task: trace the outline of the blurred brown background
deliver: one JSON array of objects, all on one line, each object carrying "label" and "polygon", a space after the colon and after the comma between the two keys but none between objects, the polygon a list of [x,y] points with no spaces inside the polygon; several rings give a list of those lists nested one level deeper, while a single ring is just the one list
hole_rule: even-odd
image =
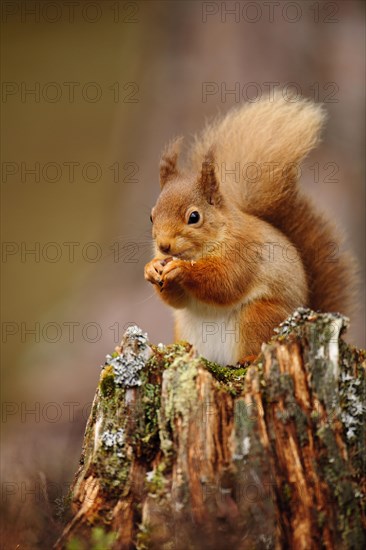
[{"label": "blurred brown background", "polygon": [[321,147],[309,157],[303,169],[302,185],[347,233],[347,244],[358,257],[363,280],[359,292],[360,311],[353,317],[348,339],[358,346],[365,346],[364,287],[364,254],[365,222],[364,154],[365,34],[364,2],[350,1],[333,2],[200,2],[196,1],[88,2],[6,2],[2,2],[2,238],[3,242],[2,333],[2,507],[4,548],[49,548],[59,529],[57,500],[65,493],[77,467],[84,427],[105,354],[111,352],[129,323],[138,323],[155,343],[172,341],[171,312],[159,302],[143,277],[143,266],[151,257],[149,213],[158,193],[158,159],[165,141],[178,134],[191,135],[200,129],[207,118],[244,100],[253,100],[272,88],[284,87],[325,103],[330,117]]}]

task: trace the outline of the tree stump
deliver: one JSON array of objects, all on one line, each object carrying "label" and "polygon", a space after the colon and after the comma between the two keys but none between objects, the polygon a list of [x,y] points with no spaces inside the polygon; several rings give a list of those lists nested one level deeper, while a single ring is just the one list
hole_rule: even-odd
[{"label": "tree stump", "polygon": [[252,364],[226,368],[206,361],[187,343],[153,346],[139,327],[130,327],[124,335],[120,348],[108,358],[103,368],[86,429],[80,465],[71,490],[71,517],[54,548],[60,549],[108,548],[129,549],[268,549],[272,548],[317,549],[365,549],[365,479],[366,443],[365,412],[366,392],[365,377],[366,353],[347,345],[341,337],[349,322],[338,314],[323,314],[300,308],[280,326],[271,342],[263,345],[262,352]]}]

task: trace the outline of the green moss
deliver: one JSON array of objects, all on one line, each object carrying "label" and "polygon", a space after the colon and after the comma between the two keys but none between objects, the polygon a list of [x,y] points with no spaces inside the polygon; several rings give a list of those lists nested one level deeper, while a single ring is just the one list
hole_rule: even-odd
[{"label": "green moss", "polygon": [[[120,384],[115,384],[114,367],[107,362],[102,371],[99,386],[99,399],[94,404],[90,421],[87,428],[85,440],[88,446],[84,454],[89,458],[91,471],[101,480],[102,487],[112,498],[123,495],[124,491],[128,491],[128,481],[132,457],[131,449],[136,458],[143,456],[147,463],[153,460],[160,448],[158,412],[160,408],[162,375],[163,371],[170,367],[177,357],[183,357],[192,347],[186,343],[179,343],[168,346],[153,346],[153,354],[139,374],[141,384],[138,388],[129,390],[134,392],[134,404],[132,410],[126,400],[126,394],[127,388]],[[110,356],[115,359],[119,354],[115,352]],[[96,428],[99,432],[95,441],[95,432]]]},{"label": "green moss", "polygon": [[74,537],[69,541],[67,542],[65,550],[112,550],[117,539],[118,535],[116,532],[107,532],[104,528],[100,526],[96,526],[91,529],[90,534],[90,540],[82,540],[79,538]]},{"label": "green moss", "polygon": [[[90,468],[99,478],[103,489],[109,492],[112,497],[120,495],[125,483],[128,478],[131,460],[126,455],[126,450],[116,435],[126,430],[127,417],[125,400],[126,388],[115,385],[114,380],[113,367],[107,364],[102,371],[99,386],[99,399],[93,407],[92,416],[92,421],[85,438],[89,443],[88,455],[91,459]],[[116,436],[116,441],[108,447],[105,443],[107,435]],[[98,428],[98,437],[95,441],[95,432]]]},{"label": "green moss", "polygon": [[100,390],[104,398],[105,397],[110,397],[114,395],[115,388],[114,379],[113,368],[111,365],[107,365],[103,370],[100,382]]},{"label": "green moss", "polygon": [[86,549],[86,545],[79,539],[75,537],[74,536],[71,540],[66,543],[66,550],[84,550]]},{"label": "green moss", "polygon": [[192,345],[186,342],[180,342],[165,346],[158,346],[152,345],[151,347],[154,353],[149,360],[147,364],[147,369],[150,370],[156,368],[159,370],[164,370],[170,366],[178,356],[179,357],[183,356],[187,353],[192,349]]},{"label": "green moss", "polygon": [[163,372],[170,367],[177,357],[183,357],[192,347],[186,343],[179,343],[166,346],[152,346],[153,354],[148,361],[145,368],[141,374],[141,383],[138,400],[135,404],[136,420],[135,430],[132,436],[131,441],[136,456],[143,456],[149,463],[159,450],[160,445],[159,432],[159,421],[158,414],[161,404],[161,388]]},{"label": "green moss", "polygon": [[108,492],[108,496],[113,498],[113,496],[117,497],[124,494],[123,488],[129,476],[131,461],[124,453],[118,453],[115,447],[111,449],[100,448],[94,459],[93,464],[97,477],[100,479],[102,488]]},{"label": "green moss", "polygon": [[159,438],[158,411],[160,407],[161,393],[161,384],[154,383],[149,382],[150,377],[148,372],[142,375],[142,383],[135,407],[134,411],[135,415],[135,429],[131,436],[131,442],[136,456],[143,456],[148,462],[153,459],[159,449]]},{"label": "green moss", "polygon": [[106,532],[102,527],[98,526],[91,529],[91,550],[111,550],[113,547],[117,539],[117,533],[113,532]]},{"label": "green moss", "polygon": [[239,395],[243,390],[245,377],[247,373],[248,367],[222,366],[216,363],[209,361],[202,357],[202,362],[204,367],[210,372],[217,381],[221,383],[221,388],[229,393],[234,396]]}]

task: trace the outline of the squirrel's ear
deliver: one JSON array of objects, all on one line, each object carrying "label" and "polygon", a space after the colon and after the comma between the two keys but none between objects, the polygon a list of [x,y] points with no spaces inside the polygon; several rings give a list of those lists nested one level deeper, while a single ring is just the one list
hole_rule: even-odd
[{"label": "squirrel's ear", "polygon": [[163,152],[160,162],[160,185],[162,189],[167,182],[168,181],[178,175],[177,162],[183,139],[183,137],[178,137],[169,143]]},{"label": "squirrel's ear", "polygon": [[210,148],[204,158],[202,165],[200,180],[200,185],[203,192],[208,202],[211,204],[219,206],[222,201],[222,196],[219,190],[219,181],[217,177],[215,164],[214,157],[214,153],[213,148]]}]

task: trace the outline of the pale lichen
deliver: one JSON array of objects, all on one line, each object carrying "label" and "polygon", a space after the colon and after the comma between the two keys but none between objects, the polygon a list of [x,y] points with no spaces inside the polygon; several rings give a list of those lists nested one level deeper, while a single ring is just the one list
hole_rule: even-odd
[{"label": "pale lichen", "polygon": [[124,453],[123,451],[125,443],[125,430],[121,428],[114,431],[110,430],[104,431],[100,438],[101,442],[105,449],[115,452],[118,457],[124,457]]},{"label": "pale lichen", "polygon": [[140,372],[144,367],[145,363],[144,359],[135,355],[132,351],[128,356],[124,355],[118,355],[115,359],[108,355],[106,358],[109,365],[113,367],[114,377],[114,381],[116,385],[127,387],[135,387],[141,385]]},{"label": "pale lichen", "polygon": [[[364,445],[360,443],[364,429],[364,371],[355,366],[356,360],[349,351],[346,360],[344,353],[349,347],[340,343],[340,336],[348,321],[339,315],[317,313],[301,307],[279,327],[273,342],[263,348],[264,353],[251,368],[256,377],[262,401],[250,403],[246,400],[245,383],[248,378],[248,367],[222,367],[197,356],[188,343],[149,346],[146,334],[137,327],[129,327],[118,351],[108,356],[101,376],[97,406],[93,406],[92,421],[88,429],[94,430],[95,451],[90,462],[93,473],[101,482],[102,487],[117,499],[130,493],[131,464],[136,460],[145,467],[143,494],[168,514],[181,513],[187,505],[189,492],[184,470],[189,459],[189,437],[192,420],[200,417],[197,376],[202,368],[212,374],[215,391],[226,391],[225,398],[233,409],[232,450],[233,472],[225,472],[225,483],[219,480],[218,491],[225,502],[239,485],[238,496],[234,500],[242,516],[237,520],[244,533],[253,526],[253,534],[261,547],[271,547],[275,519],[273,499],[264,498],[248,507],[241,493],[248,487],[259,488],[264,495],[263,487],[275,485],[268,463],[263,460],[263,443],[258,433],[258,420],[264,412],[274,410],[284,425],[291,424],[301,445],[308,445],[307,432],[311,430],[321,444],[321,452],[315,463],[320,478],[328,485],[330,496],[339,502],[339,528],[349,548],[356,547],[359,535],[358,503],[351,502],[354,497],[361,498],[363,491],[356,486]],[[311,418],[302,410],[296,398],[292,374],[280,371],[276,351],[278,341],[306,342],[303,349],[303,366],[318,410],[310,412]],[[143,517],[143,508],[135,507],[137,548],[150,549],[151,532],[148,518]],[[357,467],[348,469],[339,449],[332,419],[334,415],[342,421],[350,462]],[[293,497],[290,484],[283,487],[283,503],[287,507]],[[268,349],[271,354],[271,371],[265,375],[264,359]],[[273,444],[275,435],[267,413],[269,444]],[[172,465],[175,476],[174,495],[172,499]],[[201,476],[201,484],[209,486],[206,476]],[[175,458],[178,438],[180,451]],[[318,520],[321,525],[324,520],[319,513]],[[265,523],[259,520],[263,515],[267,518]],[[246,480],[243,486],[236,480]],[[281,425],[285,433],[288,426]]]},{"label": "pale lichen", "polygon": [[138,326],[132,325],[126,331],[121,346],[121,353],[116,353],[106,356],[106,364],[112,366],[114,375],[114,382],[117,386],[134,387],[141,385],[141,371],[144,367],[151,353],[151,349],[148,345],[148,339],[147,334],[143,332]]},{"label": "pale lichen", "polygon": [[327,313],[317,312],[308,308],[299,307],[287,318],[274,329],[275,334],[279,336],[286,336],[292,334],[302,334],[302,330],[305,324],[317,324],[320,340],[321,343],[322,339],[325,343],[333,342],[337,343],[341,332],[347,328],[349,324],[349,319],[338,313]]},{"label": "pale lichen", "polygon": [[363,442],[363,446],[359,451],[361,455],[365,455],[366,449],[365,431],[366,421],[366,369],[361,365],[362,357],[365,359],[365,351],[355,355],[350,348],[346,348],[343,352],[341,366],[341,370],[339,380],[339,390],[341,406],[340,418],[343,424],[347,440],[351,444],[358,442]]}]

